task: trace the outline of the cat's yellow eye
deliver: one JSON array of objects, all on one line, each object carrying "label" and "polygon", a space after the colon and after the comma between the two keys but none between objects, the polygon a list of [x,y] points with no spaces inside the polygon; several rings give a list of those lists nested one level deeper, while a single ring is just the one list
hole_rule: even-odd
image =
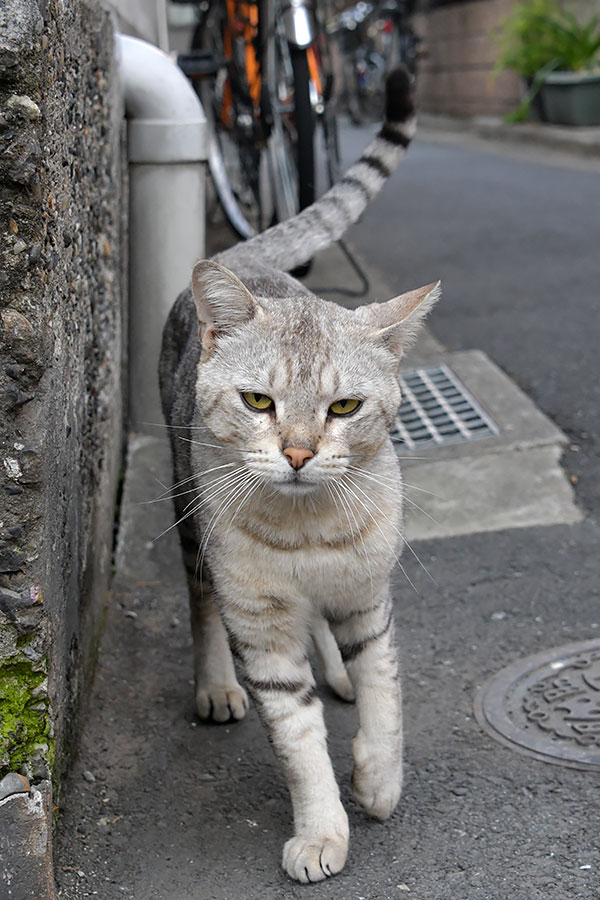
[{"label": "cat's yellow eye", "polygon": [[329,413],[338,416],[348,415],[356,411],[361,406],[362,402],[361,400],[354,398],[348,398],[339,400],[332,404],[329,409]]},{"label": "cat's yellow eye", "polygon": [[243,392],[242,397],[246,404],[253,409],[259,411],[266,411],[272,409],[274,406],[273,400],[266,395],[255,392]]}]

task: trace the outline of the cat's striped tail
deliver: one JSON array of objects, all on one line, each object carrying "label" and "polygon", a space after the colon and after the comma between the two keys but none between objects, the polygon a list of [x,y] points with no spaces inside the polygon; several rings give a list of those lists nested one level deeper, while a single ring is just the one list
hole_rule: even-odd
[{"label": "cat's striped tail", "polygon": [[391,73],[386,83],[386,114],[383,126],[358,160],[336,184],[317,201],[292,218],[270,228],[257,236],[218,255],[216,259],[225,265],[246,265],[254,262],[265,263],[279,270],[289,271],[307,262],[318,252],[340,238],[359,217],[367,205],[377,194],[402,159],[416,129],[416,123],[410,76],[405,69],[401,68]]}]

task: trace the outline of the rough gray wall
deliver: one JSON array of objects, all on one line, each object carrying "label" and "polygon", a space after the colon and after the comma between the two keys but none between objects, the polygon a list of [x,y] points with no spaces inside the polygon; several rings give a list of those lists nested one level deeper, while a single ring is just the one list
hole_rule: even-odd
[{"label": "rough gray wall", "polygon": [[16,768],[37,779],[43,777],[55,758],[60,772],[72,718],[90,670],[110,574],[113,516],[122,442],[122,236],[121,109],[117,96],[111,18],[96,0],[6,0],[0,7],[0,774]]}]

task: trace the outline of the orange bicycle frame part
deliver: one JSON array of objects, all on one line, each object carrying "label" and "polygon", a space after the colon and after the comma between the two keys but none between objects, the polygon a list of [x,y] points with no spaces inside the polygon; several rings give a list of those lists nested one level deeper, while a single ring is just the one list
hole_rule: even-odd
[{"label": "orange bicycle frame part", "polygon": [[310,79],[316,89],[318,97],[321,98],[323,93],[319,68],[318,58],[313,45],[309,45],[306,49],[307,59]]},{"label": "orange bicycle frame part", "polygon": [[[255,44],[258,32],[258,5],[254,3],[244,3],[237,0],[226,0],[227,14],[227,21],[224,36],[224,49],[227,59],[231,60],[233,56],[233,41],[239,36],[243,36],[245,51],[245,71],[250,95],[255,111],[260,108],[261,82],[260,66],[256,55]],[[229,127],[232,102],[231,84],[228,80],[225,86],[221,114],[221,119],[225,127]]]}]

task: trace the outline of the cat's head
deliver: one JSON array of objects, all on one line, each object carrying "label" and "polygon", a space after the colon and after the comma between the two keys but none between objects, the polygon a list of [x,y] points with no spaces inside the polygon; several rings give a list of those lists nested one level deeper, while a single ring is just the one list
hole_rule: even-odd
[{"label": "cat's head", "polygon": [[367,305],[352,311],[309,294],[277,299],[252,295],[232,272],[213,261],[200,261],[194,268],[192,286],[202,341],[202,356],[197,379],[197,403],[207,426],[222,445],[233,450],[244,465],[282,493],[298,496],[320,490],[375,455],[386,440],[401,400],[397,374],[399,359],[413,339],[421,321],[440,294],[439,283],[401,295],[385,303]]}]

